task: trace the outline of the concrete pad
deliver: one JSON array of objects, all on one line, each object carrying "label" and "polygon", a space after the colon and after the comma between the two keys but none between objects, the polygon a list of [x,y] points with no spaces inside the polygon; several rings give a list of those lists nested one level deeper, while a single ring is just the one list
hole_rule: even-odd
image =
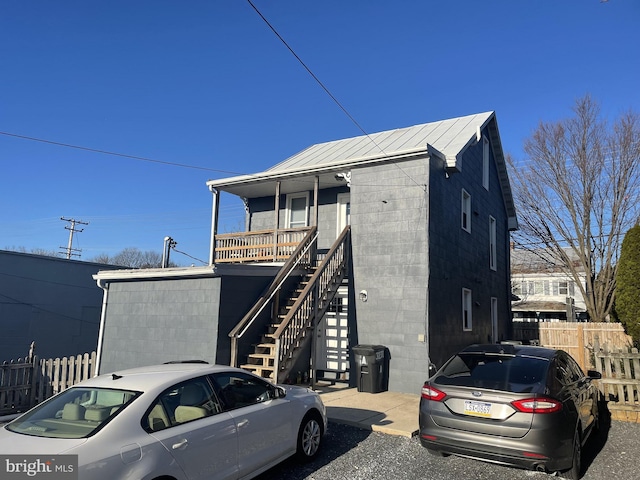
[{"label": "concrete pad", "polygon": [[322,388],[319,392],[323,401],[327,408],[328,418],[332,421],[383,433],[410,437],[418,433],[419,396],[415,395],[395,392],[383,392],[377,393],[359,392],[354,388]]}]

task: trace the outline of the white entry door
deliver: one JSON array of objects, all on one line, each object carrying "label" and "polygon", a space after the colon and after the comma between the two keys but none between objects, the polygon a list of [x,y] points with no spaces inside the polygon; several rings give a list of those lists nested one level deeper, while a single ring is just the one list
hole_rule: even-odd
[{"label": "white entry door", "polygon": [[337,236],[339,236],[342,231],[346,226],[350,224],[350,193],[343,193],[337,195],[337,209],[338,207],[337,216]]},{"label": "white entry door", "polygon": [[335,372],[334,378],[340,379],[340,373],[348,371],[349,367],[348,315],[348,287],[340,286],[331,304],[320,325],[317,341],[316,358],[317,369],[326,372]]}]

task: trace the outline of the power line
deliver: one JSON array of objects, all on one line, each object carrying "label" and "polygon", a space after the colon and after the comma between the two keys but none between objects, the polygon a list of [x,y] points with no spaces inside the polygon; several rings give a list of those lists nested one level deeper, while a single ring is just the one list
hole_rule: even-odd
[{"label": "power line", "polygon": [[13,137],[43,143],[97,153],[131,159],[165,165],[201,170],[209,171],[234,175],[242,175],[241,173],[237,172],[223,170],[172,162],[165,161],[115,152],[87,147],[54,141],[33,137],[6,132],[0,131],[1,136],[2,135]]},{"label": "power line", "polygon": [[[264,22],[303,67],[325,92],[353,123],[382,153],[386,158],[388,155],[384,150],[356,120],[335,96],[331,92],[298,55],[253,3],[251,0],[247,0],[247,1]],[[419,183],[411,176],[404,171],[396,162],[390,160],[398,169],[419,187],[425,191],[426,191],[426,186]]]}]

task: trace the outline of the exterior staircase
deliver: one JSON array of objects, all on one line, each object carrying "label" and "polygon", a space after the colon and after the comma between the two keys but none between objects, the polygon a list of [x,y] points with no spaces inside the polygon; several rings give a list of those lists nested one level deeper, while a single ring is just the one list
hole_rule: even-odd
[{"label": "exterior staircase", "polygon": [[[253,352],[248,355],[247,361],[239,366],[276,383],[282,383],[291,372],[297,358],[303,347],[311,340],[314,327],[326,312],[338,289],[347,273],[349,257],[350,228],[348,225],[322,260],[317,260],[316,249],[317,235],[314,229],[309,232],[307,242],[303,241],[287,263],[281,269],[266,292],[230,334],[232,341],[232,364],[237,366],[238,346],[250,326],[264,309],[270,307],[273,313],[265,325],[260,339],[253,347]],[[294,275],[300,275],[300,280],[292,291],[287,293],[281,291],[281,286]]]}]

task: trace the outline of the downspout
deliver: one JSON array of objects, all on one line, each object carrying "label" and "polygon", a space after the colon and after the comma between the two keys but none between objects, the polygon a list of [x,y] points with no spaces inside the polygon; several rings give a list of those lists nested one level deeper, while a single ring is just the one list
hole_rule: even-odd
[{"label": "downspout", "polygon": [[[319,282],[316,282],[316,285],[314,289],[314,299],[313,303],[314,311],[314,317],[312,329],[311,348],[311,388],[315,391],[316,387],[317,367],[316,363],[317,347],[317,343],[319,334],[318,330],[319,326],[318,312],[319,292]],[[313,226],[317,228],[318,222],[318,218],[319,176],[315,176],[314,183],[314,209]],[[315,265],[316,258],[311,258],[312,265]],[[314,250],[314,257],[318,257]]]},{"label": "downspout", "polygon": [[99,375],[104,335],[108,294],[109,289],[107,284],[105,284],[101,278],[97,278],[96,279],[97,275],[93,277],[97,280],[97,284],[103,291],[103,300],[102,304],[100,324],[97,348],[95,369],[94,376]]},{"label": "downspout", "polygon": [[215,252],[216,238],[218,226],[219,208],[219,190],[212,186],[208,186],[212,194],[212,209],[211,232],[210,247],[209,266],[214,265],[215,261]]},{"label": "downspout", "polygon": [[[427,164],[427,178],[424,186],[425,206],[425,216],[426,258],[426,290],[425,295],[426,299],[425,306],[425,341],[427,365],[427,377],[430,377],[435,371],[435,366],[432,361],[430,345],[432,337],[430,327],[430,283],[431,279],[430,274],[431,267],[430,260],[430,213],[430,199],[429,195],[430,189],[430,175],[431,173],[430,166],[432,159],[430,154]],[[445,172],[446,178],[449,178],[448,174]]]}]

